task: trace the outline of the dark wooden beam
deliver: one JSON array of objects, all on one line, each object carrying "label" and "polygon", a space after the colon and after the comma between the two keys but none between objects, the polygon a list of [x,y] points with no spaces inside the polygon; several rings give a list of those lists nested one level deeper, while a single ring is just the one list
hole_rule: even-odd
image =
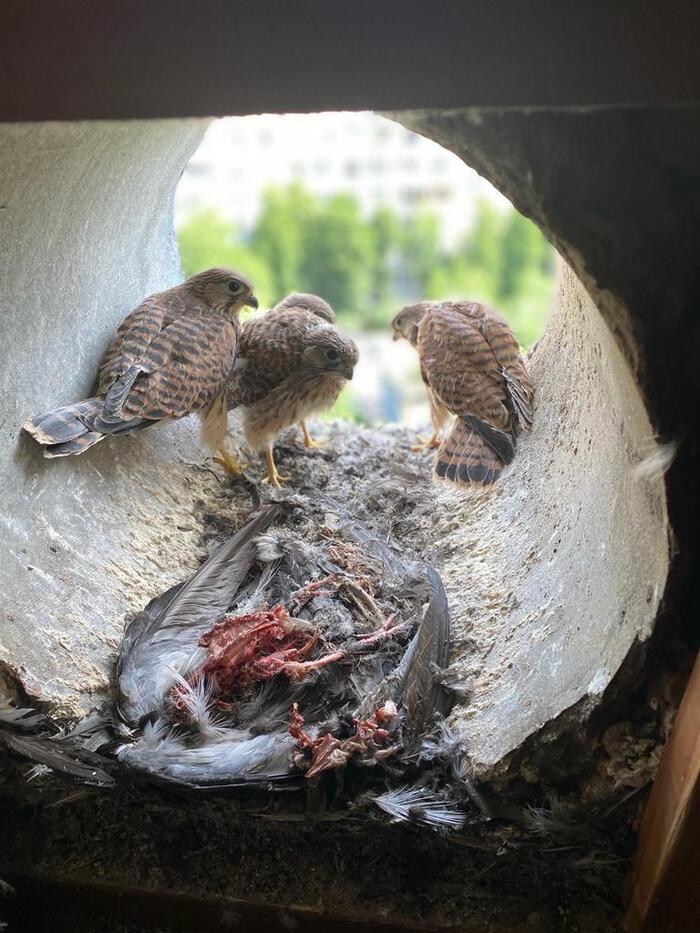
[{"label": "dark wooden beam", "polygon": [[700,874],[700,660],[699,656],[686,689],[669,742],[664,752],[642,820],[637,853],[630,881],[626,929],[633,933],[689,933],[700,930],[700,898],[697,893]]},{"label": "dark wooden beam", "polygon": [[446,108],[464,106],[557,106],[686,102],[700,99],[700,5],[695,0],[606,2],[573,0],[352,0],[59,0],[5,0],[0,6],[0,121],[189,116],[334,109]]}]

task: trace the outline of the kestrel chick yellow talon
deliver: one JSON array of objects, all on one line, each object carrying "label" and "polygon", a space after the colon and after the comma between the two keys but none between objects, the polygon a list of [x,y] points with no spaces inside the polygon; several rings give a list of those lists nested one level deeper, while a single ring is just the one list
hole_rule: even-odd
[{"label": "kestrel chick yellow talon", "polygon": [[411,446],[411,451],[416,452],[420,452],[427,449],[439,449],[441,442],[440,436],[434,433],[429,439],[426,439],[421,436],[418,436],[419,443]]},{"label": "kestrel chick yellow talon", "polygon": [[425,302],[405,307],[393,318],[394,339],[405,338],[417,349],[422,375],[430,399],[435,441],[450,413],[456,416],[449,434],[439,447],[435,467],[436,477],[460,484],[490,485],[499,478],[504,467],[514,459],[517,433],[521,430],[530,430],[533,417],[533,392],[526,366],[515,337],[505,320],[495,311],[476,302],[464,301]]},{"label": "kestrel chick yellow talon", "polygon": [[317,296],[296,294],[290,296],[270,311],[249,320],[242,327],[240,357],[227,391],[228,408],[241,408],[246,443],[254,450],[265,450],[268,461],[268,481],[275,486],[279,478],[272,460],[272,445],[279,431],[296,423],[300,423],[307,448],[321,447],[322,443],[313,441],[304,422],[306,418],[331,406],[352,376],[359,355],[354,342],[342,336],[333,324],[334,314],[329,305]]},{"label": "kestrel chick yellow talon", "polygon": [[214,462],[220,465],[232,476],[236,477],[242,475],[247,465],[239,461],[237,457],[224,448],[218,451],[218,455],[213,458]]},{"label": "kestrel chick yellow talon", "polygon": [[303,433],[304,443],[305,447],[309,449],[322,449],[328,447],[328,440],[314,440],[310,435],[306,421],[302,418],[300,425]]},{"label": "kestrel chick yellow talon", "polygon": [[213,450],[221,449],[225,435],[227,411],[223,394],[236,359],[240,337],[239,312],[244,305],[257,306],[252,285],[245,277],[226,269],[210,269],[193,276],[180,285],[147,298],[124,319],[106,353],[99,373],[98,394],[92,398],[29,419],[22,428],[44,447],[44,456],[51,458],[78,455],[110,435],[129,434],[159,422],[180,418],[192,412],[202,412],[205,423],[205,435]]},{"label": "kestrel chick yellow talon", "polygon": [[263,484],[267,484],[279,488],[291,478],[284,476],[278,472],[274,460],[272,449],[271,447],[265,450],[265,456],[267,468],[267,474],[259,481]]}]

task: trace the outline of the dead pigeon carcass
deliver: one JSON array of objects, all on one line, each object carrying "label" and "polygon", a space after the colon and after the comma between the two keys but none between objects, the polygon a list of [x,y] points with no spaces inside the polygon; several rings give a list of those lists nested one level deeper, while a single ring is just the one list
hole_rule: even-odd
[{"label": "dead pigeon carcass", "polygon": [[343,542],[323,528],[313,541],[280,522],[280,505],[261,509],[233,538],[219,547],[190,580],[151,602],[128,628],[120,652],[118,668],[118,712],[132,735],[116,752],[122,764],[157,779],[195,786],[273,785],[306,780],[351,763],[364,767],[395,767],[417,755],[422,739],[445,710],[446,696],[438,678],[449,651],[449,619],[445,594],[438,574],[430,568],[403,563],[359,527]]}]

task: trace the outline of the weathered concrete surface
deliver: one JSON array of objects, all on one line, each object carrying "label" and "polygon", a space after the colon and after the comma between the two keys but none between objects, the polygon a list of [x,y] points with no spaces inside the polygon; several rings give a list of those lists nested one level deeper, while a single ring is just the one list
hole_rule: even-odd
[{"label": "weathered concrete surface", "polygon": [[559,299],[530,363],[536,391],[535,423],[531,434],[521,439],[513,466],[494,490],[457,495],[449,488],[439,494],[434,533],[453,615],[454,648],[450,679],[463,694],[450,719],[464,737],[476,775],[484,776],[514,749],[566,710],[588,699],[595,705],[634,643],[650,636],[665,584],[668,568],[668,526],[663,482],[659,477],[643,478],[635,468],[655,447],[650,422],[625,358],[589,296],[569,270],[563,269]]},{"label": "weathered concrete surface", "polygon": [[[0,228],[1,232],[0,387],[0,515],[3,559],[0,568],[0,659],[17,668],[33,691],[69,708],[90,706],[90,693],[106,686],[113,649],[120,636],[125,611],[182,570],[176,555],[166,554],[173,524],[186,525],[191,503],[189,474],[174,462],[179,455],[201,460],[192,428],[184,423],[118,441],[106,441],[86,458],[47,462],[33,445],[18,435],[26,416],[89,393],[100,355],[120,319],[145,295],[175,283],[180,276],[171,220],[174,189],[181,170],[202,136],[207,120],[124,123],[9,125],[0,127]],[[187,534],[178,533],[178,546],[187,567]]]}]

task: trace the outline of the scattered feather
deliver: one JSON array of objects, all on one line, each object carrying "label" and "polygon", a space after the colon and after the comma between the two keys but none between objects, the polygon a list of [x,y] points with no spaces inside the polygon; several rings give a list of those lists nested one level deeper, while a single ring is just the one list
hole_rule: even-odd
[{"label": "scattered feather", "polygon": [[24,729],[31,729],[41,725],[45,722],[45,718],[42,714],[31,708],[14,707],[5,701],[0,701],[0,721]]},{"label": "scattered feather", "polygon": [[3,730],[0,734],[0,743],[19,756],[48,767],[57,772],[77,778],[86,782],[101,785],[111,785],[115,780],[103,769],[109,765],[109,761],[86,751],[77,750],[70,754],[61,750],[57,743],[47,736],[21,736]]},{"label": "scattered feather", "polygon": [[188,681],[175,669],[169,668],[174,681],[173,696],[173,704],[186,712],[190,723],[196,728],[200,735],[212,741],[220,741],[231,737],[232,731],[226,724],[224,717],[213,710],[212,685],[205,677],[199,677],[193,685]]},{"label": "scattered feather", "polygon": [[119,698],[118,707],[121,716],[128,722],[137,723],[145,716],[160,709],[172,684],[172,676],[169,672],[173,667],[187,676],[186,664],[191,664],[199,637],[228,609],[251,566],[255,556],[255,541],[270,525],[278,514],[275,506],[260,512],[232,538],[216,549],[189,581],[151,602],[129,627],[122,643],[118,663]]},{"label": "scattered feather", "polygon": [[663,476],[670,467],[677,453],[677,446],[675,442],[670,442],[665,444],[656,444],[653,450],[632,467],[632,474],[637,481],[652,481]]},{"label": "scattered feather", "polygon": [[444,715],[447,711],[447,699],[444,689],[437,676],[440,670],[447,664],[450,644],[450,624],[447,597],[440,576],[429,566],[427,573],[430,592],[429,602],[417,635],[415,649],[407,675],[406,686],[403,698],[406,714],[409,736],[416,741],[431,726],[436,710]]},{"label": "scattered feather", "polygon": [[381,795],[371,797],[374,803],[392,817],[392,822],[409,821],[421,823],[436,828],[455,830],[461,829],[465,822],[465,814],[454,803],[439,797],[425,789],[413,787],[405,787],[388,791]]},{"label": "scattered feather", "polygon": [[9,897],[15,894],[15,888],[9,883],[0,878],[0,895],[5,897]]},{"label": "scattered feather", "polygon": [[29,768],[25,773],[25,779],[28,783],[36,779],[50,775],[52,773],[52,769],[43,764],[37,764]]}]

